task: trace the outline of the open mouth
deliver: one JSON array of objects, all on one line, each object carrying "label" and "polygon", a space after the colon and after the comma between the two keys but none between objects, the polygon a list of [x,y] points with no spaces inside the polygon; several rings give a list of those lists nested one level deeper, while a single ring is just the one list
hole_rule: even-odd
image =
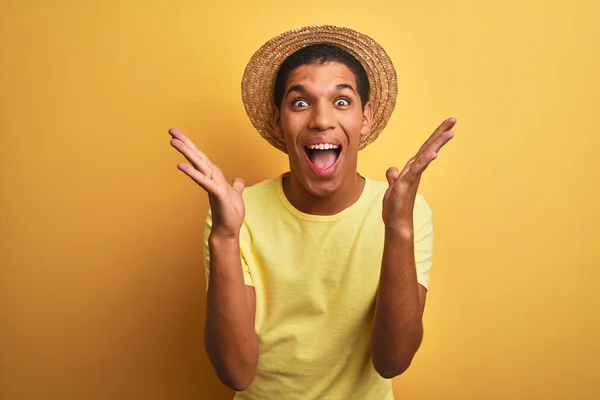
[{"label": "open mouth", "polygon": [[308,160],[315,172],[321,175],[333,170],[333,168],[337,163],[339,161],[342,148],[341,146],[332,144],[318,144],[314,145],[311,145],[304,148],[305,153]]}]

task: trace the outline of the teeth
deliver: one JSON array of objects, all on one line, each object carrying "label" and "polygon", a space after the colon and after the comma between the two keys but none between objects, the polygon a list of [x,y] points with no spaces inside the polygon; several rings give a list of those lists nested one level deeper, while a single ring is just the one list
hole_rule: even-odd
[{"label": "teeth", "polygon": [[321,143],[322,144],[319,144],[307,146],[309,149],[318,150],[326,150],[335,149],[339,148],[339,145],[329,144],[330,143],[325,144]]}]

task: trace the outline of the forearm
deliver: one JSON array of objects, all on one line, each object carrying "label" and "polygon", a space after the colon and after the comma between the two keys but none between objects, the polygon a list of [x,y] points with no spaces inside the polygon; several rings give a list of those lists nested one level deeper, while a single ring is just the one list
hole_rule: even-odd
[{"label": "forearm", "polygon": [[251,382],[255,375],[258,359],[258,344],[254,328],[254,311],[249,303],[240,260],[239,238],[220,238],[211,236],[209,240],[210,264],[209,287],[207,297],[207,311],[205,343],[207,352],[220,379],[228,386],[235,390],[244,390]]},{"label": "forearm", "polygon": [[389,378],[399,375],[408,368],[421,342],[423,333],[422,319],[423,307],[420,300],[414,257],[414,239],[412,229],[402,232],[395,230],[386,229],[380,277],[377,295],[374,325],[372,336],[372,344],[373,362],[376,369],[383,377]]}]

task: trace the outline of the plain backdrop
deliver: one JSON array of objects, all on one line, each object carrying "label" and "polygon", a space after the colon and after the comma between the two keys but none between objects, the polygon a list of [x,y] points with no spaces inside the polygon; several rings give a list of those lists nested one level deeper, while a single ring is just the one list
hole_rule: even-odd
[{"label": "plain backdrop", "polygon": [[424,176],[420,190],[433,209],[436,243],[426,314],[424,342],[410,370],[393,382],[398,399],[600,399],[600,227],[599,105],[600,101],[599,2],[578,0],[432,1],[196,1],[174,0],[141,1],[3,0],[0,7],[0,398],[4,400],[55,399],[230,399],[233,394],[219,383],[204,352],[205,287],[201,243],[207,200],[205,193],[175,168],[182,159],[169,145],[168,128],[181,128],[232,178],[242,176],[250,185],[287,170],[287,158],[260,139],[244,113],[239,86],[246,62],[263,42],[286,30],[313,23],[341,24],[370,34],[387,49],[399,73],[399,96],[395,113],[379,140],[359,154],[360,171],[382,181],[389,166],[403,166],[444,117],[457,117],[456,136]]}]

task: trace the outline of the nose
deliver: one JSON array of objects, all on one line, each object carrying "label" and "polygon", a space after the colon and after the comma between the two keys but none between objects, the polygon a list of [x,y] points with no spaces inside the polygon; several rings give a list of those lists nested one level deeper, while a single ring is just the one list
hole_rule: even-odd
[{"label": "nose", "polygon": [[309,124],[309,128],[312,130],[325,131],[330,129],[334,127],[335,119],[334,111],[332,105],[322,101],[314,105],[311,111],[311,118]]}]

